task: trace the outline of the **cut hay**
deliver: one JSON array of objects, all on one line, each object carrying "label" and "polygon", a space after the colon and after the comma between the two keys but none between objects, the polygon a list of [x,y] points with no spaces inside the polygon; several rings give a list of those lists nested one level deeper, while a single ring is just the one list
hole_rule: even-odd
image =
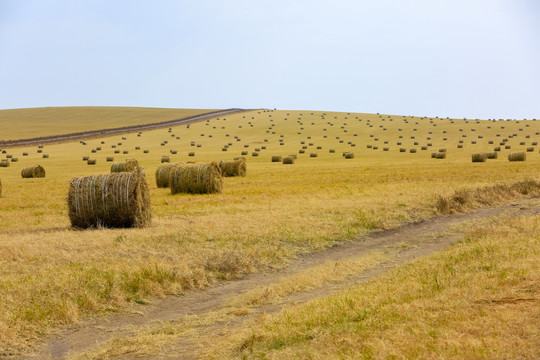
[{"label": "cut hay", "polygon": [[45,177],[45,169],[39,165],[38,165],[33,166],[24,168],[21,172],[21,176],[24,178],[41,178]]},{"label": "cut hay", "polygon": [[247,165],[245,157],[241,157],[236,160],[232,161],[221,161],[219,165],[223,176],[226,177],[243,176],[244,178],[247,174]]},{"label": "cut hay", "polygon": [[281,162],[282,160],[282,156],[272,156],[271,158],[271,162]]},{"label": "cut hay", "polygon": [[517,152],[515,153],[510,153],[508,156],[508,160],[511,161],[524,161],[526,160],[526,156],[525,152]]},{"label": "cut hay", "polygon": [[221,193],[223,181],[222,178],[221,170],[217,163],[213,162],[209,164],[179,164],[174,166],[170,173],[170,178],[171,194],[184,193],[200,194]]},{"label": "cut hay", "polygon": [[472,154],[472,162],[486,162],[487,158],[487,154],[485,153],[474,153],[476,154]]},{"label": "cut hay", "polygon": [[170,185],[170,173],[172,169],[176,164],[165,164],[167,165],[162,165],[158,167],[155,174],[156,178],[156,183],[158,188],[168,188]]},{"label": "cut hay", "polygon": [[138,161],[133,159],[129,160],[125,160],[127,161],[124,163],[115,163],[111,165],[111,173],[118,172],[131,172],[136,170],[138,166]]},{"label": "cut hay", "polygon": [[283,158],[282,163],[285,164],[294,164],[295,162],[295,158],[291,156],[286,156],[288,157]]},{"label": "cut hay", "polygon": [[144,227],[149,225],[151,221],[151,211],[150,194],[144,173],[138,166],[136,171],[92,176],[71,178],[68,196],[68,211],[71,225],[78,228],[109,227],[113,228],[122,227]]}]

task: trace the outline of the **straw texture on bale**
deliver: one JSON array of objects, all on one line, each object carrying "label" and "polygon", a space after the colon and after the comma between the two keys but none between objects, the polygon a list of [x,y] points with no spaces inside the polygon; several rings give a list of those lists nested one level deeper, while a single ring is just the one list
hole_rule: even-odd
[{"label": "straw texture on bale", "polygon": [[134,171],[137,169],[138,165],[138,161],[136,160],[128,160],[124,163],[115,163],[111,165],[111,173],[118,172],[129,172]]},{"label": "straw texture on bale", "polygon": [[472,154],[472,162],[486,162],[487,158],[487,154],[485,153],[474,153],[476,154]]},{"label": "straw texture on bale", "polygon": [[282,161],[283,164],[294,164],[295,162],[295,158],[292,156],[286,156],[288,157],[284,157]]},{"label": "straw texture on bale", "polygon": [[517,152],[515,153],[510,153],[508,156],[508,160],[511,161],[524,161],[526,160],[526,156],[525,152]]},{"label": "straw texture on bale", "polygon": [[233,161],[221,161],[219,165],[223,176],[226,177],[243,176],[244,178],[247,174],[247,165],[245,157],[242,157],[238,159]]},{"label": "straw texture on bale", "polygon": [[196,193],[200,194],[217,193],[221,193],[223,181],[220,168],[217,163],[213,162],[209,164],[178,164],[170,171],[170,180],[171,194],[184,193]]},{"label": "straw texture on bale", "polygon": [[163,165],[158,167],[155,174],[157,187],[162,188],[166,188],[170,186],[170,175],[171,169],[176,165],[174,164],[166,164],[168,165]]},{"label": "straw texture on bale", "polygon": [[39,165],[38,165],[33,166],[24,168],[21,172],[21,176],[24,178],[41,178],[45,177],[45,169]]},{"label": "straw texture on bale", "polygon": [[99,227],[144,227],[149,225],[151,221],[151,209],[150,194],[143,170],[137,167],[136,171],[132,172],[113,173],[104,175],[97,175],[85,177],[76,177],[71,179],[68,195],[68,212],[72,227],[86,228]]}]

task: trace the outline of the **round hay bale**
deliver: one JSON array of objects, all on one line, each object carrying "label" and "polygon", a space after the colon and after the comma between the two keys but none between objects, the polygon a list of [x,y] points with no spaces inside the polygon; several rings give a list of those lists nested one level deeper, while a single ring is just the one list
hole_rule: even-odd
[{"label": "round hay bale", "polygon": [[128,154],[129,153],[126,149],[125,151],[124,149],[123,154]]},{"label": "round hay bale", "polygon": [[17,157],[13,157],[11,160],[11,162],[18,162],[18,158]]},{"label": "round hay bale", "polygon": [[487,158],[487,154],[485,153],[475,153],[473,154],[472,155],[472,162],[486,162]]},{"label": "round hay bale", "polygon": [[508,156],[508,160],[511,161],[524,161],[526,160],[526,156],[525,152],[516,152],[514,153],[510,153]]},{"label": "round hay bale", "polygon": [[500,152],[501,150],[501,148],[499,147],[494,147],[494,151],[496,152]]},{"label": "round hay bale", "polygon": [[383,151],[389,151],[389,147],[383,147]]},{"label": "round hay bale", "polygon": [[304,149],[300,149],[299,152],[300,154],[304,154],[305,152],[305,150]]},{"label": "round hay bale", "polygon": [[345,154],[344,152],[344,158],[347,159],[353,159],[354,157],[354,153],[350,152],[346,152]]},{"label": "round hay bale", "polygon": [[526,151],[529,152],[533,152],[534,150],[534,148],[532,147],[527,147]]},{"label": "round hay bale", "polygon": [[170,160],[169,156],[162,156],[161,159],[161,163],[169,163],[170,161]]},{"label": "round hay bale", "polygon": [[287,156],[282,159],[282,163],[285,164],[294,164],[295,162],[295,158],[291,156]]},{"label": "round hay bale", "polygon": [[271,159],[272,162],[281,162],[282,160],[282,156],[272,156]]},{"label": "round hay bale", "polygon": [[21,176],[24,178],[41,178],[45,177],[45,169],[39,165],[38,165],[33,166],[24,168],[21,172]]},{"label": "round hay bale", "polygon": [[28,156],[28,152],[23,152],[22,155],[24,156]]},{"label": "round hay bale", "polygon": [[109,162],[110,162],[114,161],[114,157],[106,157],[106,161]]},{"label": "round hay bale", "polygon": [[136,170],[138,166],[138,161],[134,159],[126,160],[126,162],[124,163],[115,163],[111,165],[111,173],[118,172],[131,172]]},{"label": "round hay bale", "polygon": [[247,176],[247,165],[245,157],[241,157],[233,161],[221,161],[219,165],[222,173],[222,176],[226,177],[243,176]]},{"label": "round hay bale", "polygon": [[259,156],[259,152],[252,152],[252,156],[255,157]]},{"label": "round hay bale", "polygon": [[6,157],[8,159],[10,159],[14,156],[11,154],[7,154]]},{"label": "round hay bale", "polygon": [[71,178],[68,196],[68,212],[72,227],[80,228],[107,227],[115,228],[120,227],[144,227],[149,225],[151,221],[151,209],[150,194],[147,181],[143,170],[139,168],[133,172],[127,172]]},{"label": "round hay bale", "polygon": [[189,151],[188,156],[192,157],[196,155],[195,154],[194,152],[190,152]]},{"label": "round hay bale", "polygon": [[85,161],[87,161],[89,158],[89,156],[83,156],[82,160]]},{"label": "round hay bale", "polygon": [[317,157],[319,155],[316,153],[310,153],[310,157],[313,158]]},{"label": "round hay bale", "polygon": [[174,166],[170,173],[170,178],[171,194],[184,193],[196,193],[200,194],[217,193],[221,193],[223,183],[221,170],[217,163],[213,162],[209,164],[180,164]]},{"label": "round hay bale", "polygon": [[173,149],[171,149],[170,152],[172,154],[177,154],[177,150]]},{"label": "round hay bale", "polygon": [[440,152],[438,153],[434,153],[436,154],[435,158],[438,159],[446,159],[446,152]]},{"label": "round hay bale", "polygon": [[10,164],[9,160],[5,159],[2,159],[0,162],[0,167],[9,167],[10,165]]},{"label": "round hay bale", "polygon": [[399,152],[406,152],[406,148],[401,148],[400,147]]},{"label": "round hay bale", "polygon": [[335,153],[335,149],[329,149],[329,153]]},{"label": "round hay bale", "polygon": [[416,153],[417,151],[418,150],[414,148],[410,148],[410,153]]},{"label": "round hay bale", "polygon": [[157,168],[155,176],[156,176],[156,183],[158,188],[166,188],[170,186],[170,175],[171,169],[177,164],[165,164],[167,165],[162,165]]},{"label": "round hay bale", "polygon": [[87,162],[88,165],[96,165],[96,159],[88,159]]},{"label": "round hay bale", "polygon": [[120,152],[120,150],[114,150],[115,155],[116,154],[119,154]]},{"label": "round hay bale", "polygon": [[486,153],[488,159],[497,159],[498,157],[498,153],[496,152],[488,152],[490,153]]},{"label": "round hay bale", "polygon": [[149,152],[149,150],[143,150],[144,155],[145,154],[148,154]]}]

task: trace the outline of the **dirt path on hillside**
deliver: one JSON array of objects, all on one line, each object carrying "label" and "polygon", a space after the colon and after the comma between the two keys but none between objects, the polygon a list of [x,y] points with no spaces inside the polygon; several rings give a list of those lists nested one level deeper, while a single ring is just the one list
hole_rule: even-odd
[{"label": "dirt path on hillside", "polygon": [[[203,327],[204,337],[194,335],[181,337],[162,349],[159,354],[153,353],[150,359],[186,359],[197,358],[197,353],[206,346],[205,341],[221,334],[226,334],[243,326],[246,321],[252,320],[264,313],[270,314],[278,312],[284,307],[324,296],[371,279],[382,274],[395,267],[442,249],[463,238],[463,234],[456,225],[497,216],[507,218],[540,214],[540,198],[523,199],[497,207],[483,208],[472,212],[438,216],[418,223],[410,224],[394,229],[374,232],[360,237],[355,241],[343,244],[324,250],[302,255],[280,271],[273,273],[260,273],[252,274],[240,280],[220,283],[206,290],[188,291],[185,295],[156,300],[152,305],[138,306],[132,308],[131,314],[117,314],[105,319],[100,319],[84,322],[72,328],[63,330],[57,337],[47,340],[30,359],[61,359],[70,354],[77,354],[97,347],[112,338],[119,338],[132,335],[150,325],[169,320],[178,320],[189,315],[202,315],[218,310],[232,297],[258,287],[273,284],[285,277],[330,261],[336,262],[363,255],[379,249],[396,249],[394,257],[368,270],[359,272],[339,282],[331,282],[313,290],[296,293],[286,297],[277,304],[264,305],[253,309],[248,313],[223,323],[216,323]],[[119,359],[142,358],[123,354]]]},{"label": "dirt path on hillside", "polygon": [[242,112],[253,111],[249,109],[226,109],[228,110],[215,111],[198,115],[155,123],[105,129],[74,133],[26,139],[0,141],[0,147],[4,148],[13,147],[17,147],[33,145],[42,145],[46,144],[66,142],[85,139],[115,135],[146,130],[150,130],[201,121],[220,116]]}]

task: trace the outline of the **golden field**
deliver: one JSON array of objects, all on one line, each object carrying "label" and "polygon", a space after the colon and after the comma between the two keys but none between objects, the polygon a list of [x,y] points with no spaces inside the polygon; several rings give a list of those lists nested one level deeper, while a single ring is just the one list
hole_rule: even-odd
[{"label": "golden field", "polygon": [[[3,188],[0,206],[0,356],[15,356],[28,349],[59,325],[72,324],[84,318],[125,310],[134,302],[144,303],[167,294],[177,294],[191,288],[202,288],[219,279],[232,279],[247,273],[281,267],[298,254],[324,248],[340,242],[354,240],[358,234],[391,227],[436,215],[435,203],[439,195],[447,196],[458,189],[537,178],[540,161],[539,147],[531,144],[539,138],[540,121],[501,121],[427,118],[351,113],[259,110],[176,127],[116,136],[79,142],[45,145],[42,151],[50,156],[45,160],[35,147],[5,149],[20,160],[0,170]],[[104,160],[113,155],[116,162],[135,157],[146,171],[151,190],[153,226],[143,229],[72,230],[68,221],[66,198],[71,177],[107,173],[112,165]],[[231,159],[247,149],[248,177],[225,178],[223,193],[211,195],[170,195],[170,189],[157,189],[154,176],[162,155],[169,155],[172,161],[191,161],[204,162]],[[471,153],[492,151],[504,138],[512,149],[502,149],[498,159],[480,163],[471,163]],[[44,179],[21,179],[22,167],[41,164],[47,173]],[[527,147],[535,147],[524,162],[508,162],[509,152],[526,151]],[[271,163],[271,155],[298,154],[296,164]],[[260,341],[253,344],[254,353],[264,351],[269,334],[263,333]],[[447,148],[447,159],[432,159],[430,153]],[[94,167],[82,161],[83,155],[98,160]],[[289,335],[270,328],[271,335],[285,338]],[[354,151],[355,159],[343,159],[344,151]],[[305,342],[292,349],[303,355]],[[298,153],[302,146],[308,146],[303,155]],[[352,356],[368,353],[360,349]],[[169,154],[171,149],[177,149],[178,155]],[[463,140],[463,149],[458,149],[459,140]],[[231,142],[227,152],[221,149]],[[257,147],[259,156],[251,156]],[[60,123],[55,131],[62,132]]]}]

